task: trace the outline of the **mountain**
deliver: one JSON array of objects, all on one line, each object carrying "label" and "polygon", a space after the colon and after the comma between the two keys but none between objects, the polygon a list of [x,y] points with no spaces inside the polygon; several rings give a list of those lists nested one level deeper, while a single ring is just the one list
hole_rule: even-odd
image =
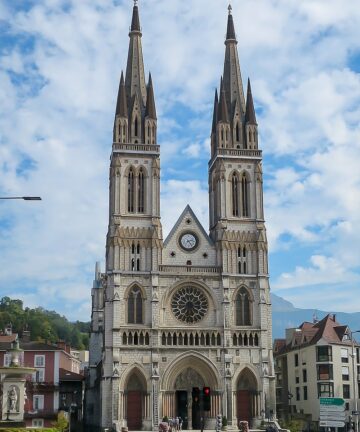
[{"label": "mountain", "polygon": [[[272,301],[273,334],[273,338],[285,338],[285,329],[297,327],[304,321],[308,321],[312,322],[315,317],[320,320],[330,312],[328,311],[324,311],[316,309],[305,309],[297,308],[290,302],[272,293],[271,295]],[[360,330],[360,312],[351,313],[337,312],[330,311],[336,315],[336,320],[341,324],[349,326],[351,330]]]}]

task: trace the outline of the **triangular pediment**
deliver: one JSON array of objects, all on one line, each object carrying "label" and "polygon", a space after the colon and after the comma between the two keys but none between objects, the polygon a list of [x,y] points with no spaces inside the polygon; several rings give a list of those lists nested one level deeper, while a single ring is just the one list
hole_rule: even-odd
[{"label": "triangular pediment", "polygon": [[215,252],[215,247],[213,242],[205,230],[189,205],[187,205],[167,237],[164,243],[163,258],[163,263],[169,265],[190,265],[201,266],[210,266],[214,265],[216,259]]}]

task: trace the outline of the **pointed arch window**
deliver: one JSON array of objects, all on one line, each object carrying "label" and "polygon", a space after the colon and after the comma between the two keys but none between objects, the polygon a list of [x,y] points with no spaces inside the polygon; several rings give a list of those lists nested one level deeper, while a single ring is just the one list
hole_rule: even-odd
[{"label": "pointed arch window", "polygon": [[241,209],[242,217],[249,217],[249,183],[247,179],[245,172],[242,176],[241,181],[241,188],[242,202]]},{"label": "pointed arch window", "polygon": [[140,243],[134,244],[136,243],[132,243],[131,249],[130,266],[130,270],[134,272],[136,271],[140,271],[141,269],[141,248]]},{"label": "pointed arch window", "polygon": [[145,211],[145,177],[143,168],[140,168],[138,178],[138,209],[137,209],[139,213],[144,213]]},{"label": "pointed arch window", "polygon": [[237,255],[238,267],[238,273],[241,274],[247,274],[248,270],[247,265],[247,250],[245,246],[243,247],[238,247]]},{"label": "pointed arch window", "polygon": [[134,213],[135,190],[135,179],[134,172],[133,168],[130,168],[128,176],[128,212],[130,213]]},{"label": "pointed arch window", "polygon": [[240,132],[239,123],[236,123],[236,141],[239,142],[240,140]]},{"label": "pointed arch window", "polygon": [[138,119],[139,118],[135,117],[134,124],[134,133],[135,137],[138,137]]},{"label": "pointed arch window", "polygon": [[128,301],[128,323],[131,324],[143,324],[143,300],[140,289],[137,287],[133,287],[130,292],[129,294]]},{"label": "pointed arch window", "polygon": [[239,181],[237,176],[235,172],[232,177],[232,212],[233,216],[239,216]]},{"label": "pointed arch window", "polygon": [[246,326],[251,325],[250,301],[249,294],[245,287],[242,287],[239,291],[236,297],[235,302],[235,306],[236,326]]}]

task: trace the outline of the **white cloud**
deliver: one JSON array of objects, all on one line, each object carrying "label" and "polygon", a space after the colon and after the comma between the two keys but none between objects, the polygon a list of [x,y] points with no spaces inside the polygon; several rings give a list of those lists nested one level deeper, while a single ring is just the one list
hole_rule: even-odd
[{"label": "white cloud", "polygon": [[[0,226],[0,277],[3,293],[16,293],[33,302],[33,291],[40,304],[60,308],[73,318],[87,319],[94,261],[103,259],[107,218],[107,182],[113,114],[120,70],[126,66],[127,36],[131,12],[128,2],[115,6],[112,0],[69,1],[66,9],[62,0],[41,0],[25,11],[16,10],[12,4],[0,4],[0,15],[7,18],[12,42],[5,44],[0,63],[0,105],[7,108],[0,118],[0,189],[3,194],[40,194],[44,200],[40,203],[1,203]],[[348,68],[347,58],[358,49],[360,10],[355,2],[309,0],[280,2],[273,0],[245,0],[234,12],[243,76],[251,75],[253,92],[259,112],[258,118],[265,159],[266,213],[271,250],[281,253],[283,234],[290,236],[286,253],[295,253],[297,244],[306,244],[311,250],[309,257],[323,256],[325,265],[313,258],[310,266],[299,265],[278,281],[278,288],[302,286],[329,281],[327,274],[350,284],[360,262],[360,235],[357,229],[360,222],[360,133],[359,122],[360,82],[358,74]],[[226,26],[226,5],[213,1],[198,0],[194,2],[150,0],[140,3],[145,66],[153,75],[159,121],[162,161],[162,221],[165,233],[169,231],[186,204],[190,204],[204,225],[208,225],[207,167],[203,160],[208,151],[214,86],[218,85],[223,63],[224,47],[222,43]],[[19,177],[19,168],[30,157],[35,167]],[[27,37],[31,39],[26,50],[23,44]],[[185,181],[173,180],[183,174]],[[200,176],[197,162],[203,171]]]}]

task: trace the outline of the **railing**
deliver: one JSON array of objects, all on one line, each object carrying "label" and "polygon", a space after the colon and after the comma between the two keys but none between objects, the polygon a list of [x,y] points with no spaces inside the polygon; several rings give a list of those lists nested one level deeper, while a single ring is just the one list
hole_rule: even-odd
[{"label": "railing", "polygon": [[59,386],[53,382],[43,381],[27,381],[26,386],[27,384],[27,388],[30,392],[35,391],[53,391]]},{"label": "railing", "polygon": [[233,332],[232,337],[232,344],[234,347],[238,347],[249,346],[258,347],[260,344],[260,331],[258,330],[241,330],[239,331]]},{"label": "railing", "polygon": [[113,143],[113,151],[119,152],[123,151],[125,152],[129,151],[134,152],[144,152],[159,153],[160,151],[160,145],[142,144],[141,143],[137,144],[125,143],[127,144],[119,143]]},{"label": "railing", "polygon": [[159,268],[160,272],[169,273],[181,274],[184,273],[207,273],[207,274],[211,273],[216,274],[221,273],[221,267],[217,267],[195,266],[184,266],[160,265]]},{"label": "railing", "polygon": [[50,419],[52,418],[56,418],[58,414],[58,410],[40,409],[34,409],[32,410],[27,411],[24,413],[24,417],[25,419],[38,418],[46,418]]},{"label": "railing", "polygon": [[221,346],[222,342],[221,334],[216,331],[204,331],[200,330],[196,331],[189,331],[163,331],[161,334],[161,345],[166,346],[187,346],[201,346],[205,347],[210,346]]}]

